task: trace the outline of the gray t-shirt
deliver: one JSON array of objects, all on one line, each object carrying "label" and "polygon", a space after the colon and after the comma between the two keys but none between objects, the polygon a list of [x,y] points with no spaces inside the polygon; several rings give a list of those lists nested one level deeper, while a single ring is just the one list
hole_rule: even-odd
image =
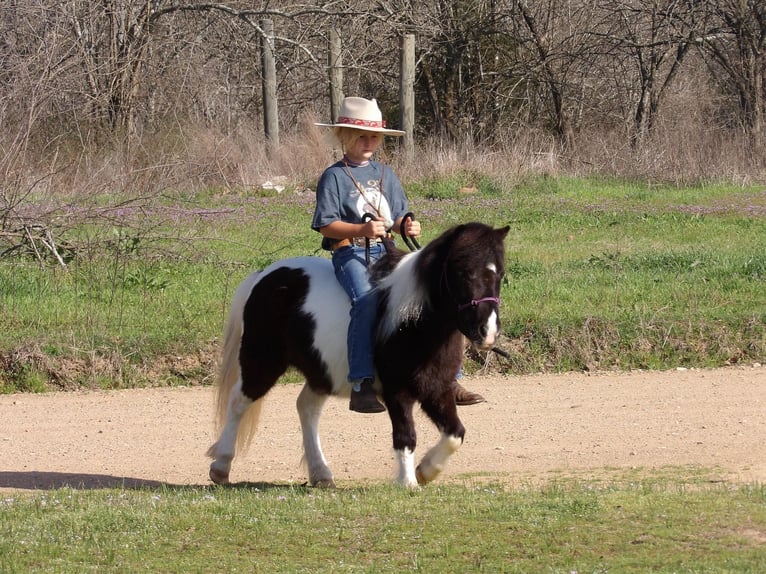
[{"label": "gray t-shirt", "polygon": [[[390,228],[396,219],[407,213],[408,205],[406,196],[399,180],[391,168],[379,162],[371,161],[365,166],[347,167],[340,161],[325,169],[318,183],[316,194],[316,205],[311,228],[316,230],[338,220],[350,223],[362,223],[364,214],[369,213],[383,217],[386,221],[386,227]],[[322,244],[323,249],[331,249],[332,241],[324,237]],[[381,193],[381,175],[384,188]]]}]

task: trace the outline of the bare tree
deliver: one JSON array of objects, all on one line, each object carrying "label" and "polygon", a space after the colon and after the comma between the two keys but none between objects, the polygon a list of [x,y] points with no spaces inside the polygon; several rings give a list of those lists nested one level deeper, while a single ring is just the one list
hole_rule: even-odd
[{"label": "bare tree", "polygon": [[515,6],[521,15],[524,26],[528,34],[528,40],[537,56],[540,79],[548,90],[550,110],[552,115],[554,131],[564,146],[570,145],[573,138],[571,122],[565,108],[564,79],[561,70],[561,66],[557,65],[553,52],[553,43],[557,38],[555,31],[545,25],[554,23],[558,13],[551,3],[543,6],[549,10],[538,17],[527,0],[515,0]]},{"label": "bare tree", "polygon": [[636,93],[629,140],[634,148],[641,143],[652,130],[663,99],[678,76],[683,62],[690,49],[694,47],[695,38],[697,33],[695,11],[697,3],[686,0],[607,0],[601,4],[603,26],[594,30],[594,36],[600,37],[608,48],[606,52],[617,58],[628,58],[627,65],[634,71],[625,78],[630,83],[634,78],[635,86],[628,85],[626,96]]},{"label": "bare tree", "polygon": [[430,126],[437,135],[446,136],[454,141],[463,141],[460,134],[468,132],[481,121],[479,117],[482,95],[481,91],[486,64],[484,57],[492,36],[496,31],[492,23],[493,15],[491,2],[465,1],[442,1],[433,4],[427,13],[418,14],[417,26],[422,44],[420,54],[420,90],[426,97],[427,106],[421,103],[421,110],[430,121]]},{"label": "bare tree", "polygon": [[705,5],[711,17],[711,28],[699,38],[702,51],[709,58],[714,76],[725,91],[735,98],[737,120],[748,140],[755,159],[761,162],[764,154],[764,115],[766,111],[764,96],[766,89],[766,3],[759,0],[709,0]]},{"label": "bare tree", "polygon": [[507,134],[509,125],[547,124],[564,143],[571,141],[572,131],[565,93],[581,48],[580,37],[571,31],[571,11],[562,14],[556,1],[534,6],[519,0],[462,0],[457,2],[418,3],[417,9],[411,9],[407,26],[417,33],[419,74],[418,89],[419,126],[421,130],[461,143],[490,142]]}]

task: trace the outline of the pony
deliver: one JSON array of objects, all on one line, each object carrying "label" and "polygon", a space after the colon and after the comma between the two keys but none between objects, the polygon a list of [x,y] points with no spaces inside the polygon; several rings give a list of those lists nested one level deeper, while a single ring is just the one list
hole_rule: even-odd
[{"label": "pony", "polygon": [[[473,221],[452,227],[421,249],[407,253],[386,242],[387,253],[371,268],[372,278],[380,291],[374,351],[376,373],[375,388],[386,407],[392,424],[393,447],[398,465],[397,483],[411,489],[433,481],[462,443],[466,431],[458,415],[451,384],[461,364],[465,337],[477,350],[491,350],[500,331],[499,294],[504,270],[504,240],[510,227],[496,228]],[[248,447],[253,438],[265,396],[290,366],[301,372],[306,379],[296,401],[302,433],[304,457],[312,487],[335,487],[334,477],[321,449],[318,427],[324,404],[330,396],[349,398],[347,346],[350,300],[335,278],[332,262],[324,257],[306,256],[280,260],[247,277],[235,291],[225,329],[216,392],[218,439],[206,453],[212,460],[208,476],[216,484],[228,484],[233,457]],[[416,401],[440,432],[440,438],[415,467],[416,435],[412,410]]]}]

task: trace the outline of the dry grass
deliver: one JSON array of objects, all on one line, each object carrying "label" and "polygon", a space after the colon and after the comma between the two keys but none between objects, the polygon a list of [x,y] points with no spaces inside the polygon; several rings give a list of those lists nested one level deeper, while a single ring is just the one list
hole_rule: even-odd
[{"label": "dry grass", "polygon": [[[77,140],[59,140],[38,153],[26,148],[11,147],[1,163],[6,178],[0,188],[0,213],[30,193],[79,202],[108,192],[125,200],[174,191],[191,192],[212,187],[232,190],[251,189],[278,176],[293,185],[312,188],[322,170],[339,156],[325,130],[314,125],[318,118],[306,113],[296,125],[283,126],[279,147],[271,149],[265,144],[258,124],[241,124],[235,133],[225,133],[215,128],[201,125],[171,125],[128,144],[114,140],[88,146]],[[462,171],[483,173],[499,179],[513,180],[532,175],[597,175],[684,185],[714,182],[745,184],[766,181],[766,159],[753,154],[750,145],[733,130],[724,132],[697,116],[673,116],[672,111],[659,120],[651,137],[635,147],[630,146],[625,129],[582,129],[570,150],[562,148],[552,136],[539,130],[522,128],[491,144],[478,144],[468,141],[458,145],[434,139],[419,139],[413,162],[407,162],[398,141],[392,138],[386,141],[385,159],[405,182],[450,175]]]},{"label": "dry grass", "polygon": [[158,356],[149,361],[138,364],[130,361],[115,348],[95,350],[67,356],[51,356],[35,345],[23,345],[7,350],[0,350],[0,389],[8,390],[36,392],[56,390],[60,392],[83,389],[83,381],[90,381],[93,386],[99,382],[108,389],[150,386],[171,386],[181,384],[211,384],[219,350],[215,341],[202,345],[195,353]]},{"label": "dry grass", "polygon": [[[745,185],[766,180],[766,160],[751,155],[747,142],[732,135],[711,131],[702,124],[677,122],[657,126],[655,133],[635,149],[626,143],[625,135],[622,131],[580,133],[572,150],[564,150],[551,136],[538,132],[528,131],[515,134],[506,141],[484,146],[468,144],[459,147],[436,140],[420,141],[413,162],[407,163],[397,141],[387,141],[385,160],[392,165],[403,181],[418,181],[426,178],[447,177],[462,171],[478,172],[503,180],[516,180],[533,175],[598,175],[681,185],[692,185],[711,182],[728,182]],[[326,165],[337,158],[337,152],[308,117],[301,130],[285,137],[279,151],[270,157],[257,144],[247,143],[250,153],[247,170],[251,182],[261,180],[271,174],[283,175],[296,182],[313,183]]]}]

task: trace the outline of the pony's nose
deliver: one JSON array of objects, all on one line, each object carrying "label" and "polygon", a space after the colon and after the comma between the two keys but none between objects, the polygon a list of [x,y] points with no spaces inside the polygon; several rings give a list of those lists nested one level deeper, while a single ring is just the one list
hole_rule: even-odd
[{"label": "pony's nose", "polygon": [[499,325],[498,316],[494,310],[490,315],[486,322],[479,327],[478,332],[481,339],[481,347],[486,348],[490,348],[495,342],[499,329]]}]

